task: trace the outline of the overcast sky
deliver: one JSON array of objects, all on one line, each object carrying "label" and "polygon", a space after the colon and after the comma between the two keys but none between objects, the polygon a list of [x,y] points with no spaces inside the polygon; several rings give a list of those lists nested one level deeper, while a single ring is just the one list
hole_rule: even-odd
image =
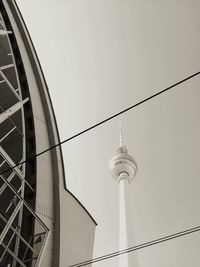
[{"label": "overcast sky", "polygon": [[[61,141],[163,89],[168,86],[200,70],[200,0],[56,0],[17,0],[31,35],[45,75],[52,99],[58,123]],[[196,77],[164,94],[120,116],[123,126],[125,142],[131,155],[137,160],[139,172],[127,191],[129,231],[129,246],[131,246],[196,226],[200,224],[199,189],[200,127],[199,123],[200,107],[200,76]],[[118,250],[118,185],[111,177],[108,170],[108,161],[114,154],[119,142],[118,117],[63,145],[67,185],[69,190],[77,196],[97,222],[94,257]],[[198,233],[130,254],[132,266],[147,267],[177,267],[200,266],[199,248],[200,242]],[[99,267],[117,267],[118,258],[93,265]]]}]

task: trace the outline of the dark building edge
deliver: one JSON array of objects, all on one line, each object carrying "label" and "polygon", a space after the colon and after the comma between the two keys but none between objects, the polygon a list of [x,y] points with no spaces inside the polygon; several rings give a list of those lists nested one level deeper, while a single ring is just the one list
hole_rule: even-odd
[{"label": "dark building edge", "polygon": [[[31,101],[29,101],[24,104],[24,115],[26,138],[26,159],[32,157],[36,153],[35,130],[32,107]],[[17,71],[17,73],[19,80],[23,99],[30,97],[26,75],[23,64],[20,52],[17,43],[16,39],[14,34],[8,36],[11,44],[12,51],[14,55]],[[31,191],[29,187],[25,186],[24,198],[26,202],[30,205],[33,210],[35,210],[35,204],[36,197],[35,199],[36,191],[36,182],[37,162],[35,158],[32,158],[30,161],[26,162],[25,174],[25,178],[35,191]],[[34,217],[25,215],[27,214],[23,210],[22,231],[23,236],[32,236],[34,232]],[[12,26],[8,15],[2,1],[0,1],[0,10],[7,29],[13,32]]]},{"label": "dark building edge", "polygon": [[[53,133],[53,128],[50,113],[51,111],[54,119],[54,125],[56,129],[58,142],[60,142],[60,140],[56,118],[48,88],[41,65],[34,46],[28,30],[22,15],[18,6],[15,0],[7,0],[8,5],[11,10],[16,22],[21,34],[22,38],[27,50],[35,76],[38,86],[45,113],[45,116],[47,121],[47,125],[49,128],[49,138],[51,146],[55,145],[55,137]],[[57,161],[57,154],[55,149],[51,150],[53,170],[54,182],[53,180],[54,188],[54,213],[55,217],[54,234],[54,245],[53,266],[59,266],[60,237],[60,216],[59,193],[59,180],[54,178],[58,177],[58,167],[56,163]],[[74,195],[67,188],[65,176],[64,165],[62,150],[61,146],[58,147],[60,153],[63,177],[64,181],[63,180],[64,188],[78,203],[85,211],[91,219],[96,226],[97,223],[88,211]],[[46,98],[43,85],[43,81],[45,83],[46,91],[48,98],[48,100]],[[50,104],[51,110],[49,113],[48,101]],[[29,40],[26,39],[28,35]],[[39,66],[39,71],[38,68],[37,63]],[[37,64],[35,61],[36,58]],[[4,0],[0,0],[1,2]],[[18,17],[20,14],[20,18]]]}]

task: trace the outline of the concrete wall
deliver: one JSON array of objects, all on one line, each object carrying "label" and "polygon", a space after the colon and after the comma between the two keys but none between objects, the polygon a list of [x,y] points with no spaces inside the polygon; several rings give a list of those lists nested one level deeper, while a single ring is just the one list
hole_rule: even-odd
[{"label": "concrete wall", "polygon": [[[88,259],[92,257],[93,246],[95,226],[95,222],[80,203],[65,189],[63,164],[62,159],[61,149],[58,147],[42,155],[37,158],[37,173],[36,204],[36,213],[42,220],[50,230],[50,235],[46,246],[44,252],[40,266],[45,267],[55,266],[66,267],[73,263]],[[11,21],[20,51],[28,82],[34,116],[36,145],[36,152],[38,153],[59,142],[59,138],[55,119],[47,86],[31,41],[22,19],[14,1],[10,0],[3,0],[4,4]]]},{"label": "concrete wall", "polygon": [[89,218],[86,212],[80,205],[78,201],[67,191],[61,190],[60,193],[62,205],[61,203],[61,225],[60,232],[61,236],[60,245],[60,266],[65,267],[87,260],[92,258],[95,224],[93,220]]}]

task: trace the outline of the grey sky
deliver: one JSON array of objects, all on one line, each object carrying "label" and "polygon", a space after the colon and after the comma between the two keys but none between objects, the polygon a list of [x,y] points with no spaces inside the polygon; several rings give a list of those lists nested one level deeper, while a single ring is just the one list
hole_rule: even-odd
[{"label": "grey sky", "polygon": [[[57,117],[61,139],[65,139],[103,119],[198,71],[200,67],[200,17],[200,0],[175,0],[171,1],[155,0],[59,0],[27,1],[17,0],[19,6],[29,29],[47,81]],[[137,160],[139,171],[127,194],[129,209],[130,246],[195,226],[200,224],[199,201],[199,169],[200,133],[199,118],[200,76],[121,116],[123,124],[125,139],[129,152]],[[66,170],[67,187],[75,194],[97,220],[94,257],[117,250],[118,246],[117,236],[118,228],[118,187],[108,171],[108,163],[119,143],[118,118],[107,123],[77,138],[63,146]],[[136,266],[145,267],[178,267],[198,266],[200,262],[199,251],[199,233],[137,252]],[[93,266],[108,267],[117,267],[117,258],[106,262],[99,263]]]}]

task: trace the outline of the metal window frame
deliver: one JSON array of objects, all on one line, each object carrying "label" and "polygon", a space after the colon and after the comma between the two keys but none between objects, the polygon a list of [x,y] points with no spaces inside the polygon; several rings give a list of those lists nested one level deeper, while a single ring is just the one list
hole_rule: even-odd
[{"label": "metal window frame", "polygon": [[[37,257],[37,261],[35,263],[35,267],[39,266],[44,249],[47,243],[47,238],[48,240],[50,232],[47,227],[37,215],[33,209],[28,205],[24,199],[25,185],[27,185],[33,193],[35,191],[27,181],[26,182],[25,176],[26,164],[22,164],[17,167],[13,168],[12,172],[7,179],[4,175],[0,175],[0,177],[4,183],[0,189],[0,195],[2,194],[7,186],[10,188],[19,199],[19,202],[12,213],[8,220],[0,213],[0,217],[3,217],[5,221],[5,225],[3,230],[0,236],[0,245],[13,257],[14,261],[11,266],[15,266],[18,261],[22,266],[27,267],[17,256],[17,252],[19,248],[19,241],[22,240],[28,248],[30,248],[33,253],[36,253]],[[30,99],[28,98],[22,100],[22,93],[15,59],[8,33],[5,33],[8,42],[9,50],[9,55],[12,56],[12,63],[0,67],[0,77],[2,78],[1,83],[5,82],[7,84],[8,88],[14,95],[16,97],[18,102],[7,110],[0,114],[0,123],[7,119],[11,120],[10,116],[20,110],[21,111],[22,127],[22,138],[23,142],[22,153],[22,158],[20,162],[23,162],[26,158],[26,142],[25,127],[24,104]],[[23,211],[26,206],[29,212],[33,215],[34,219],[34,224],[36,227],[36,221],[40,225],[44,232],[40,233],[36,233],[36,235],[44,234],[44,237],[40,249],[37,254],[29,244],[20,234],[22,223]],[[15,245],[15,254],[2,242],[10,229],[13,230],[12,222],[17,218],[17,225],[20,225],[15,231],[18,238]],[[3,70],[14,67],[15,74],[17,81],[17,89],[12,85],[7,77],[3,72]],[[0,154],[3,159],[1,166],[6,162],[11,168],[16,165],[11,158],[0,145]],[[15,188],[10,183],[15,175],[21,180],[20,192],[17,192]],[[3,28],[7,30],[2,16],[0,12],[0,22]],[[4,136],[0,142],[6,138],[14,129],[14,128],[8,132]]]}]

